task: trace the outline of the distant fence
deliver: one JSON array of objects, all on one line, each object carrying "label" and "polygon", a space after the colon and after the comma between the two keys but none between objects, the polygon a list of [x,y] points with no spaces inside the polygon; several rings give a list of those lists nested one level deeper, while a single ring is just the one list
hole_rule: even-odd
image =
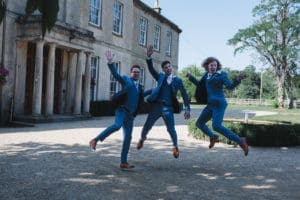
[{"label": "distant fence", "polygon": [[226,99],[228,103],[228,104],[239,105],[256,105],[267,106],[271,106],[273,102],[273,100],[257,99],[244,99],[230,98],[226,98]]},{"label": "distant fence", "polygon": [[[274,100],[264,99],[246,99],[230,98],[226,98],[228,104],[237,105],[248,105],[265,106],[269,106],[273,105]],[[300,108],[300,101],[298,100],[299,101],[294,101],[294,107],[296,108]],[[288,104],[288,100],[285,100],[284,103],[285,106],[289,105]]]}]

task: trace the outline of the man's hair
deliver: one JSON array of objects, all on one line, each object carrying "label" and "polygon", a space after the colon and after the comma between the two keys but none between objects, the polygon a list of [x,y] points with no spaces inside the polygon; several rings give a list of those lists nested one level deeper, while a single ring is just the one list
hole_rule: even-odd
[{"label": "man's hair", "polygon": [[217,63],[217,70],[220,70],[222,66],[218,59],[214,57],[209,57],[205,59],[202,64],[202,67],[205,68],[206,72],[208,69],[208,65],[212,62],[216,61]]},{"label": "man's hair", "polygon": [[166,61],[168,60],[164,61],[161,63],[161,68],[165,68],[163,67],[167,64],[170,64],[170,61]]},{"label": "man's hair", "polygon": [[130,69],[130,71],[131,73],[134,68],[138,68],[140,71],[141,67],[138,65],[133,65]]}]

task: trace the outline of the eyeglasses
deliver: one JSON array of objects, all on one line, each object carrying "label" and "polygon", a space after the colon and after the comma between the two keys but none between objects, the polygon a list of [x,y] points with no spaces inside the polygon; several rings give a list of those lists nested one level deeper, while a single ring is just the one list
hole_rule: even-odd
[{"label": "eyeglasses", "polygon": [[140,73],[140,71],[133,71],[130,73]]}]

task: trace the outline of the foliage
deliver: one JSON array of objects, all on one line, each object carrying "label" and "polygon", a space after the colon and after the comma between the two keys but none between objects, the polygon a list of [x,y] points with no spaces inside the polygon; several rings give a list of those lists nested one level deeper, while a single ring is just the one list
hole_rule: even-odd
[{"label": "foliage", "polygon": [[6,4],[5,0],[1,0],[0,3],[0,25],[5,15],[6,8]]},{"label": "foliage", "polygon": [[[116,108],[113,102],[111,101],[95,101],[90,103],[90,112],[92,116],[113,116],[115,113],[115,108]],[[151,108],[151,107],[150,103],[144,102],[144,105],[142,106],[142,110],[138,113],[148,113]],[[183,107],[183,105],[184,104],[180,103],[180,106]]]},{"label": "foliage", "polygon": [[[232,70],[229,68],[223,68],[222,70],[227,72],[228,76],[228,79],[232,81],[238,76],[239,72],[238,70]],[[232,90],[226,89],[225,87],[224,92],[226,97],[229,98],[236,98],[240,97],[237,95],[239,95],[237,91],[237,90],[239,86],[238,87]]]},{"label": "foliage", "polygon": [[[256,17],[260,17],[253,25],[247,28],[239,30],[228,42],[228,44],[235,46],[235,53],[241,53],[246,50],[253,49],[258,53],[263,64],[269,64],[272,68],[277,81],[278,90],[277,95],[280,107],[283,107],[284,89],[288,89],[287,86],[292,86],[292,84],[283,84],[287,81],[291,81],[292,80],[286,79],[294,63],[299,63],[299,49],[300,43],[299,39],[300,25],[300,19],[299,0],[262,0],[260,5],[256,6],[253,10],[253,15]],[[292,93],[288,91],[287,95],[292,99]],[[296,68],[300,68],[296,64]]]},{"label": "foliage", "polygon": [[267,69],[266,71],[260,72],[262,76],[261,75],[262,80],[260,81],[263,81],[262,86],[262,99],[275,99],[276,97],[276,88],[277,90],[276,80],[274,78],[274,72],[270,70]]},{"label": "foliage", "polygon": [[26,12],[26,16],[30,16],[35,10],[39,10],[39,11],[42,15],[42,35],[44,36],[46,32],[46,31],[50,31],[53,27],[54,26],[57,19],[57,15],[59,10],[59,1],[57,0],[27,0],[25,12]]},{"label": "foliage", "polygon": [[186,78],[186,74],[189,73],[193,75],[196,79],[200,80],[200,79],[205,71],[203,70],[205,69],[200,68],[195,65],[190,65],[179,72],[178,75],[183,81],[183,83],[189,97],[189,99],[193,99],[194,98],[195,90],[195,85]]},{"label": "foliage", "polygon": [[295,90],[295,95],[296,99],[300,99],[300,74],[298,74],[293,77],[293,82]]},{"label": "foliage", "polygon": [[[223,125],[228,128],[242,137],[246,137],[249,145],[254,146],[287,146],[300,145],[300,124],[289,124],[267,123],[255,122],[250,124],[246,124],[242,122],[232,121],[223,122]],[[196,120],[195,118],[189,121],[188,126],[189,134],[197,139],[201,139],[208,140],[210,139],[202,133],[200,129],[195,126]],[[220,134],[220,142],[230,144],[234,144],[234,142],[230,141],[226,138]],[[207,124],[211,129],[211,121]]]},{"label": "foliage", "polygon": [[246,77],[241,83],[238,87],[237,90],[240,98],[245,98],[258,99],[260,94],[260,80],[261,82],[259,75],[254,71],[256,70],[254,66],[249,66],[245,68],[244,73]]}]

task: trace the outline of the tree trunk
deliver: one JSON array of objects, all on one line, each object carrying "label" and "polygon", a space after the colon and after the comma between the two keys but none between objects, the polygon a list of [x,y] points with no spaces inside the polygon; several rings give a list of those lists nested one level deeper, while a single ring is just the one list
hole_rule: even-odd
[{"label": "tree trunk", "polygon": [[278,97],[277,95],[278,104],[278,108],[284,108],[284,75],[282,74],[279,76],[277,76],[277,84],[278,90],[277,88]]},{"label": "tree trunk", "polygon": [[292,82],[292,77],[288,74],[287,73],[286,83],[285,81],[285,86],[286,96],[288,100],[288,109],[290,109],[294,108],[294,103],[293,88],[294,88]]}]

